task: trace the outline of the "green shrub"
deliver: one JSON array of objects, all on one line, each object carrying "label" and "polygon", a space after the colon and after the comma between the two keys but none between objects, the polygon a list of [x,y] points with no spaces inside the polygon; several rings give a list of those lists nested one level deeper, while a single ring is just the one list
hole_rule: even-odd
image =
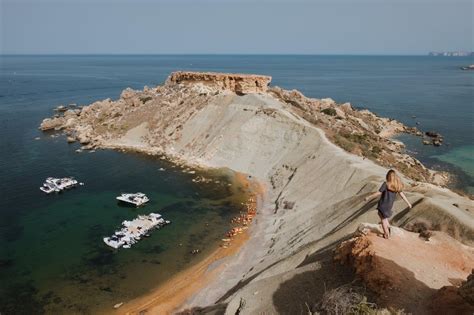
[{"label": "green shrub", "polygon": [[327,109],[323,109],[321,112],[327,115],[332,116],[336,116],[337,114],[336,110],[333,108],[325,108]]},{"label": "green shrub", "polygon": [[152,100],[152,97],[150,96],[140,96],[140,98],[139,98],[142,103],[145,104],[147,101]]},{"label": "green shrub", "polygon": [[378,155],[382,152],[382,148],[381,148],[378,146],[373,146],[372,151],[373,153]]},{"label": "green shrub", "polygon": [[355,149],[356,145],[352,142],[343,136],[337,135],[335,137],[335,144],[339,146],[345,150],[349,152],[351,152]]}]

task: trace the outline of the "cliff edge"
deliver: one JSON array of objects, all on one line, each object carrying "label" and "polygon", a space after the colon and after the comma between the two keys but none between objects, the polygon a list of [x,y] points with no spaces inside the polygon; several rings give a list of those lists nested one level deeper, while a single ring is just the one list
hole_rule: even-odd
[{"label": "cliff edge", "polygon": [[189,72],[179,71],[171,74],[167,80],[167,84],[195,84],[200,83],[215,89],[218,89],[222,91],[227,90],[240,94],[257,93],[265,93],[271,80],[270,76],[246,74],[214,73],[216,72]]}]

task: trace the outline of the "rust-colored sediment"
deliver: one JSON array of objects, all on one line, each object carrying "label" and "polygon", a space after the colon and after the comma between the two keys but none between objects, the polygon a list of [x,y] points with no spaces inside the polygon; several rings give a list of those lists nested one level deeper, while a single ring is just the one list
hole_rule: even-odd
[{"label": "rust-colored sediment", "polygon": [[[175,275],[151,292],[134,300],[127,302],[119,309],[110,311],[110,314],[138,314],[143,311],[152,314],[171,314],[180,307],[192,296],[207,285],[221,272],[225,265],[221,264],[211,270],[208,268],[213,264],[222,259],[226,258],[230,258],[238,253],[241,248],[249,238],[248,230],[244,228],[238,233],[231,237],[231,241],[224,243],[203,260],[182,271]],[[265,191],[264,186],[255,181],[252,181],[244,174],[237,173],[234,180],[244,187],[252,191],[251,197],[248,203],[250,211],[255,211],[257,206],[257,197],[262,195]]]},{"label": "rust-colored sediment", "polygon": [[150,293],[135,300],[125,303],[122,307],[117,310],[112,312],[112,314],[138,314],[144,310],[152,314],[170,314],[184,303],[189,298],[212,281],[219,273],[224,266],[220,265],[212,270],[208,271],[210,265],[223,258],[235,255],[248,238],[248,233],[242,233],[234,238],[232,245],[227,248],[218,248],[202,261],[177,274]]}]

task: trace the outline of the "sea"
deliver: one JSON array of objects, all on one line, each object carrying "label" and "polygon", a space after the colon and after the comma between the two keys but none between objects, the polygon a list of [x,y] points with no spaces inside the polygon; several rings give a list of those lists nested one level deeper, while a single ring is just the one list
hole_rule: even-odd
[{"label": "sea", "polygon": [[[117,99],[124,88],[141,89],[162,84],[171,72],[179,70],[232,72],[265,74],[273,77],[272,84],[287,89],[298,89],[307,96],[317,98],[331,98],[340,103],[349,102],[356,108],[366,108],[379,115],[393,118],[424,131],[432,130],[443,134],[444,142],[441,147],[423,146],[420,138],[404,135],[399,137],[406,145],[406,150],[430,167],[451,172],[457,178],[452,187],[469,194],[474,194],[474,71],[462,71],[459,67],[474,64],[473,57],[253,55],[87,55],[5,56],[0,57],[0,314],[93,314],[100,310],[145,294],[173,275],[198,261],[215,248],[229,226],[229,219],[240,212],[249,192],[234,181],[231,170],[198,171],[193,175],[161,158],[106,150],[77,153],[78,144],[68,144],[63,135],[39,132],[38,127],[43,118],[52,116],[54,107],[71,104],[84,105],[106,98]],[[102,238],[112,234],[122,221],[156,211],[173,222],[129,249],[113,250],[103,243]],[[85,185],[57,195],[46,195],[38,189],[48,176],[73,176]],[[148,205],[137,209],[118,204],[115,199],[120,192],[145,192],[152,199]],[[192,181],[199,175],[213,180],[205,184]],[[200,254],[191,254],[199,248]]]}]

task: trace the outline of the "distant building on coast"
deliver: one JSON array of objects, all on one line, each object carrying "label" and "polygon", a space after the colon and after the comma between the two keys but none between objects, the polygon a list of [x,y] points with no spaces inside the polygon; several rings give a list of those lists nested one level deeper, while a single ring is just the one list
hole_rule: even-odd
[{"label": "distant building on coast", "polygon": [[429,52],[428,56],[435,56],[452,57],[459,57],[474,56],[474,52],[460,51],[450,51],[448,52]]}]

